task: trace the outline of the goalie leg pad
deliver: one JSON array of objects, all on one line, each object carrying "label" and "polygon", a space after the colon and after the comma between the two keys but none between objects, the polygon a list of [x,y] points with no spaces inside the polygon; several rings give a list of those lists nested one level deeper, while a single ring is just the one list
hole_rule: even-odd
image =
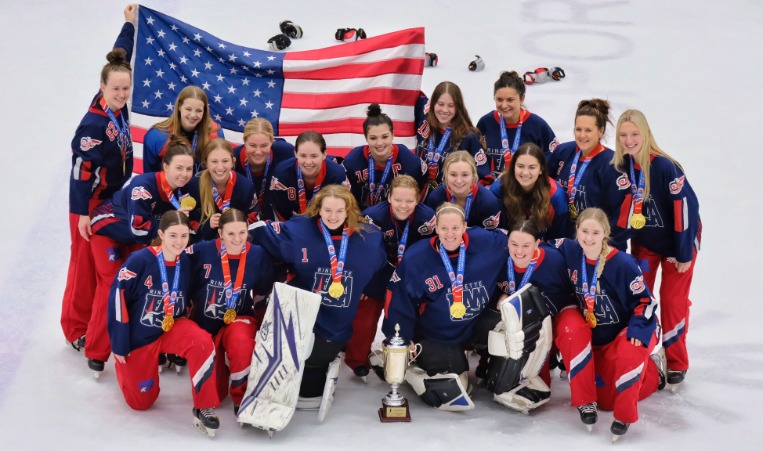
[{"label": "goalie leg pad", "polygon": [[474,404],[469,396],[467,388],[464,383],[465,378],[457,374],[453,373],[437,374],[429,377],[424,370],[415,365],[411,365],[406,373],[406,380],[420,398],[427,404],[440,410],[449,411],[459,411],[470,410],[474,408]]},{"label": "goalie leg pad", "polygon": [[538,289],[529,283],[501,304],[501,312],[504,322],[495,329],[503,330],[506,338],[506,347],[509,359],[524,360],[521,376],[525,378],[537,375],[540,371],[551,347],[552,341],[552,324],[549,312]]},{"label": "goalie leg pad", "polygon": [[550,398],[550,389],[540,377],[537,376],[524,380],[511,391],[494,395],[494,400],[499,403],[510,408],[521,412],[526,413],[546,403]]}]

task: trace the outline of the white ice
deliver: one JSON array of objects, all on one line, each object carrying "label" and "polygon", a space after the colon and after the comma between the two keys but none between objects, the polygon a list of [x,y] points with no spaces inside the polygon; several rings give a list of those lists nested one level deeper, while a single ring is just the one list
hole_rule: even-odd
[{"label": "white ice", "polygon": [[[572,139],[574,109],[579,99],[605,97],[614,105],[613,120],[627,107],[645,111],[659,144],[682,162],[699,197],[704,228],[704,244],[696,269],[689,343],[692,367],[677,394],[661,392],[640,403],[640,419],[615,446],[625,449],[763,449],[761,419],[763,400],[763,340],[754,299],[761,299],[756,276],[762,263],[757,228],[760,222],[758,134],[761,130],[763,3],[755,1],[592,1],[584,0],[478,1],[286,1],[250,2],[152,1],[147,5],[238,44],[263,48],[285,18],[302,25],[306,36],[292,42],[292,51],[335,45],[334,32],[339,27],[363,27],[370,36],[414,26],[426,26],[427,50],[439,54],[440,66],[424,70],[423,88],[428,94],[440,80],[451,80],[461,85],[473,122],[492,108],[492,85],[501,70],[514,69],[521,73],[542,66],[561,66],[567,73],[565,80],[528,87],[526,106],[549,122],[563,142]],[[0,324],[0,449],[197,449],[213,447],[229,449],[479,449],[590,449],[608,447],[611,413],[603,412],[592,434],[587,433],[569,402],[568,383],[555,378],[551,403],[527,416],[502,409],[482,388],[475,391],[476,410],[453,415],[425,407],[406,386],[402,392],[411,399],[412,424],[380,424],[376,411],[388,388],[372,375],[364,386],[343,367],[333,409],[322,425],[314,412],[298,412],[290,425],[270,441],[264,432],[236,426],[229,398],[219,409],[223,426],[212,443],[192,428],[190,385],[186,376],[162,375],[162,392],[155,406],[143,413],[129,410],[118,389],[112,362],[98,382],[89,377],[84,357],[66,346],[58,321],[69,253],[67,211],[71,137],[98,85],[98,73],[122,23],[123,3],[110,0],[4,2],[0,2],[0,116],[8,127],[3,151],[8,165],[0,177],[3,218],[0,228],[4,241],[0,265],[2,293]],[[487,63],[484,72],[470,73],[466,67],[476,53]],[[614,131],[609,127],[606,142],[614,146]]]}]

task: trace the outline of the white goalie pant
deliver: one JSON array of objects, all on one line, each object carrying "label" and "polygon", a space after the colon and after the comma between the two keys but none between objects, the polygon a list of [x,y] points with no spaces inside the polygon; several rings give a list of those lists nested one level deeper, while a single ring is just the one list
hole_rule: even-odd
[{"label": "white goalie pant", "polygon": [[510,408],[526,413],[547,402],[550,396],[550,390],[539,374],[552,346],[552,320],[539,290],[529,283],[501,304],[502,320],[488,336],[488,351],[491,356],[487,385],[494,393],[494,400]]}]

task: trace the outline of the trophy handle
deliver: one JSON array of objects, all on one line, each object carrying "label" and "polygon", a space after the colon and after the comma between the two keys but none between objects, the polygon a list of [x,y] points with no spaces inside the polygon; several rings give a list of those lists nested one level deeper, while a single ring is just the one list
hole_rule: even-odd
[{"label": "trophy handle", "polygon": [[414,346],[413,350],[411,350],[409,358],[408,365],[409,365],[415,362],[415,361],[421,353],[422,351],[422,345],[419,343],[415,343]]}]

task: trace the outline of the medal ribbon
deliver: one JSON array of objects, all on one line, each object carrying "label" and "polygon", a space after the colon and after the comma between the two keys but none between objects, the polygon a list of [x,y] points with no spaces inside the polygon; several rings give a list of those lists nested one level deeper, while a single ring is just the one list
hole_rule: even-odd
[{"label": "medal ribbon", "polygon": [[372,206],[379,202],[387,180],[392,168],[392,155],[388,158],[380,180],[378,188],[376,187],[375,180],[375,162],[369,151],[368,164],[369,201],[370,205]]},{"label": "medal ribbon", "polygon": [[[470,191],[466,198],[465,203],[464,209],[465,217],[468,220],[473,201],[473,196],[474,190],[470,188]],[[456,204],[457,204],[456,199],[454,195],[450,195],[450,202]]]},{"label": "medal ribbon", "polygon": [[230,200],[232,195],[234,182],[233,175],[229,173],[229,178],[226,184],[226,191],[224,196],[220,195],[218,190],[213,182],[212,190],[212,194],[215,202],[217,206],[221,213],[225,212],[226,210],[230,208]]},{"label": "medal ribbon", "polygon": [[530,282],[531,277],[536,267],[540,251],[536,249],[526,270],[522,279],[519,287],[516,287],[514,265],[511,256],[508,257],[507,262],[507,278],[509,285],[509,294],[512,295],[519,289],[520,289]]},{"label": "medal ribbon", "polygon": [[344,225],[342,233],[340,248],[338,259],[335,251],[335,247],[327,226],[323,223],[322,219],[319,219],[319,227],[324,238],[329,255],[331,267],[332,282],[340,284],[342,283],[343,270],[346,258],[349,229],[347,225]]},{"label": "medal ribbon", "polygon": [[513,147],[509,147],[507,130],[503,116],[499,113],[498,113],[500,124],[501,144],[505,170],[509,167],[511,159],[518,148],[520,141],[521,133],[523,124],[522,115],[520,112],[520,118],[513,143]]},{"label": "medal ribbon", "polygon": [[440,242],[439,250],[441,259],[445,267],[451,282],[451,287],[453,298],[453,304],[463,304],[463,290],[464,272],[466,257],[466,247],[463,241],[460,245],[457,266],[457,273],[454,273],[448,254],[443,244]]},{"label": "medal ribbon", "polygon": [[[161,187],[172,206],[177,210],[181,210],[181,205],[179,199],[178,201],[178,196],[175,195],[169,184],[166,180],[166,175],[162,174],[161,180],[162,186]],[[180,198],[184,197],[178,188],[178,191]]]},{"label": "medal ribbon", "polygon": [[[265,166],[260,186],[258,192],[257,205],[261,212],[263,203],[266,184],[270,166],[272,161],[273,157],[272,153],[269,153]],[[246,173],[248,180],[254,184],[254,180],[252,174],[252,170],[247,161],[246,166]]]},{"label": "medal ribbon", "polygon": [[160,271],[161,281],[163,309],[165,317],[174,317],[174,309],[177,298],[181,265],[180,262],[180,256],[177,256],[175,260],[175,270],[171,293],[169,289],[166,265],[161,245],[159,247],[156,255]]},{"label": "medal ribbon", "polygon": [[245,243],[242,250],[236,275],[236,281],[232,288],[229,260],[227,250],[223,242],[220,240],[220,253],[224,282],[224,287],[227,309],[235,309],[243,282],[247,255],[247,243]]},{"label": "medal ribbon", "polygon": [[430,181],[435,182],[437,178],[437,174],[439,169],[439,164],[442,154],[451,134],[451,130],[449,126],[445,131],[442,137],[439,145],[435,148],[434,141],[434,133],[431,134],[429,138],[429,144],[426,159],[429,171],[429,177]]},{"label": "medal ribbon", "polygon": [[[192,138],[191,147],[194,152],[194,155],[198,155],[196,151],[198,142],[198,130],[195,130]],[[201,169],[201,164],[196,162],[196,157],[194,157],[194,174],[198,173]]]},{"label": "medal ribbon", "polygon": [[581,271],[582,289],[587,311],[593,314],[597,290],[599,267],[601,261],[601,257],[597,258],[597,259],[589,288],[585,255],[583,252],[581,263]]},{"label": "medal ribbon", "polygon": [[590,163],[591,159],[584,159],[581,165],[579,173],[576,174],[577,166],[582,153],[579,149],[578,149],[573,160],[570,170],[567,187],[569,202],[568,200],[569,205],[574,206],[574,202],[579,185],[585,171]]},{"label": "medal ribbon", "polygon": [[[306,191],[304,179],[302,175],[301,171],[298,164],[296,169],[297,173],[298,197],[300,212],[301,215],[306,212],[307,206]],[[321,186],[318,184],[316,184],[313,190],[313,196],[320,190]]]},{"label": "medal ribbon", "polygon": [[[399,265],[403,257],[407,244],[408,237],[409,233],[409,226],[411,222],[410,220],[406,220],[406,224],[402,236],[400,236],[398,240],[397,257],[397,264]],[[396,236],[398,235],[398,230],[394,213],[392,211],[391,213]]]},{"label": "medal ribbon", "polygon": [[123,166],[123,175],[126,175],[126,155],[127,143],[130,138],[130,130],[125,121],[123,114],[120,114],[121,123],[122,127],[121,128],[112,110],[104,103],[104,108],[109,118],[114,125],[118,132],[118,144],[120,148]]},{"label": "medal ribbon", "polygon": [[640,171],[638,182],[637,184],[634,169],[635,162],[631,156],[630,174],[631,190],[634,196],[633,203],[633,215],[642,214],[644,189],[645,185],[644,170]]}]

